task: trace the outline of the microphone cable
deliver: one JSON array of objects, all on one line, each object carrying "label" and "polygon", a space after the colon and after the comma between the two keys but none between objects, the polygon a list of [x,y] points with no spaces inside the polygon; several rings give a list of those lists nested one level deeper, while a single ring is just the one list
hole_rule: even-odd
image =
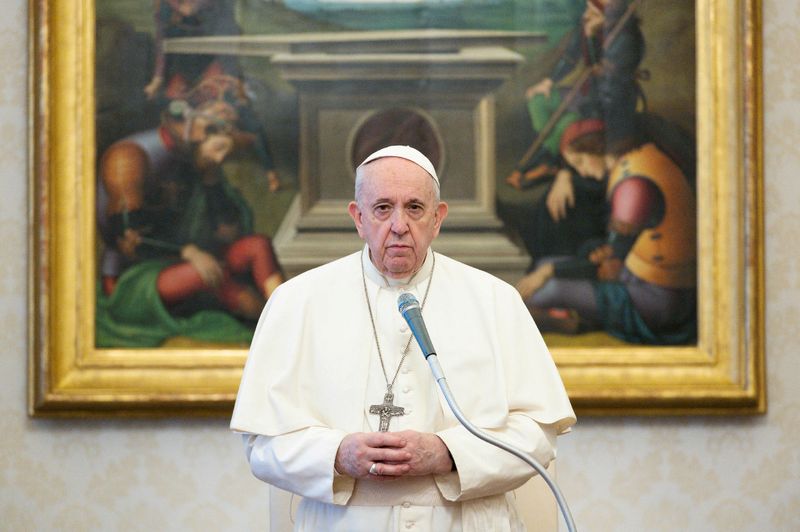
[{"label": "microphone cable", "polygon": [[457,420],[473,435],[484,441],[516,456],[531,466],[542,478],[553,493],[569,532],[576,532],[575,524],[566,501],[558,486],[543,466],[537,460],[527,453],[482,431],[469,421],[458,406],[447,382],[437,356],[434,350],[422,317],[418,300],[413,294],[403,293],[398,298],[398,309],[408,324],[424,355],[446,401]]}]

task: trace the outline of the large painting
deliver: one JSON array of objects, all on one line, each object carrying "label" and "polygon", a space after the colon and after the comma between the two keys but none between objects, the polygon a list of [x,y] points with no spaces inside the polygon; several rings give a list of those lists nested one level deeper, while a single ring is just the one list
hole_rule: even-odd
[{"label": "large painting", "polygon": [[[56,2],[34,5],[33,149],[34,239],[31,410],[35,414],[225,412],[231,406],[249,340],[262,307],[280,282],[361,246],[345,210],[353,194],[353,168],[370,152],[389,143],[413,144],[435,163],[452,216],[434,248],[514,283],[546,338],[578,411],[600,413],[760,412],[764,410],[761,271],[759,14],[750,3],[736,8],[715,2],[622,0],[390,2],[184,0]],[[67,318],[56,312],[55,305],[76,309]]]}]

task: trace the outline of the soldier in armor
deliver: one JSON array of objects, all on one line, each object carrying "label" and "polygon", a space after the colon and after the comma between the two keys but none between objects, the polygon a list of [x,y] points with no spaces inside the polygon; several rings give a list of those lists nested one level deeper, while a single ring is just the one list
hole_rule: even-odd
[{"label": "soldier in armor", "polygon": [[649,344],[686,344],[696,340],[696,206],[694,188],[678,165],[652,142],[630,142],[624,146],[617,143],[618,151],[603,152],[606,130],[603,121],[592,119],[572,124],[564,133],[569,142],[562,143],[562,156],[580,175],[587,179],[608,180],[606,198],[609,209],[608,237],[587,241],[577,255],[572,257],[549,257],[541,260],[533,271],[521,279],[517,287],[541,329],[572,333],[590,330],[604,330],[629,342]]},{"label": "soldier in armor", "polygon": [[253,232],[252,214],[243,197],[225,178],[220,165],[233,149],[237,134],[232,125],[236,120],[235,110],[222,100],[211,100],[196,107],[177,101],[166,111],[160,127],[132,135],[113,144],[101,157],[98,173],[97,221],[105,244],[101,257],[97,320],[98,345],[138,342],[156,345],[167,337],[179,335],[221,341],[249,341],[253,329],[239,324],[234,315],[247,320],[255,320],[272,292],[283,278],[269,239]]},{"label": "soldier in armor", "polygon": [[[604,197],[607,186],[606,180],[584,179],[564,159],[560,148],[569,125],[584,118],[595,118],[605,123],[605,141],[610,145],[626,142],[640,134],[636,109],[640,91],[637,81],[639,65],[644,53],[644,42],[636,15],[637,1],[617,0],[587,0],[581,24],[572,34],[551,75],[528,89],[526,97],[533,126],[539,137],[516,169],[506,180],[516,188],[538,187],[532,205],[501,205],[500,212],[505,221],[516,230],[531,259],[531,268],[544,257],[559,255],[574,255],[585,240],[604,237],[608,213]],[[605,153],[606,146],[598,147],[598,153]]]},{"label": "soldier in armor", "polygon": [[524,188],[547,176],[553,176],[561,166],[559,150],[560,139],[566,127],[579,118],[598,118],[606,122],[607,140],[611,143],[636,135],[635,113],[638,99],[643,96],[638,85],[639,65],[644,55],[645,46],[638,19],[635,15],[636,3],[630,4],[625,0],[587,0],[581,23],[569,36],[566,45],[550,75],[528,88],[525,96],[534,131],[543,137],[537,151],[518,165],[505,181],[516,188]]},{"label": "soldier in armor", "polygon": [[[231,0],[154,0],[155,41],[156,57],[153,75],[149,83],[143,89],[148,99],[170,101],[182,99],[189,100],[198,87],[219,84],[219,80],[234,81],[243,87],[241,67],[235,57],[230,55],[188,54],[167,54],[164,50],[164,40],[171,38],[202,37],[220,35],[237,35],[242,32],[235,18],[234,5]],[[256,115],[249,100],[241,89],[235,101],[228,102],[237,107],[238,121],[237,126],[239,130],[247,132],[254,137],[249,146],[264,169],[268,187],[271,192],[277,191],[281,186],[265,128]]]}]

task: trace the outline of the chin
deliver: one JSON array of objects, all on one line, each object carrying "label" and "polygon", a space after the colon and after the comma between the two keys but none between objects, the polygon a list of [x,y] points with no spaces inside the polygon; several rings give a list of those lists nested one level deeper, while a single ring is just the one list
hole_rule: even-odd
[{"label": "chin", "polygon": [[386,273],[393,277],[403,277],[410,276],[414,270],[413,264],[404,264],[402,265],[390,265],[386,267]]}]

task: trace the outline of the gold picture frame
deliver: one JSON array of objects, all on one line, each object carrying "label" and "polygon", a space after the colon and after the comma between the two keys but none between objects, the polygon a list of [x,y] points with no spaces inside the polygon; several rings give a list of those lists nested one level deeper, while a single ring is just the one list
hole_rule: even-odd
[{"label": "gold picture frame", "polygon": [[[246,354],[245,349],[221,348],[96,349],[94,345],[95,236],[94,221],[95,146],[94,119],[94,3],[90,0],[32,0],[30,6],[30,207],[29,414],[39,416],[178,415],[225,415],[231,411]],[[620,415],[754,414],[766,411],[764,371],[764,302],[761,59],[761,1],[697,0],[696,9],[698,200],[698,343],[688,347],[553,348],[553,353],[578,414]]]}]

